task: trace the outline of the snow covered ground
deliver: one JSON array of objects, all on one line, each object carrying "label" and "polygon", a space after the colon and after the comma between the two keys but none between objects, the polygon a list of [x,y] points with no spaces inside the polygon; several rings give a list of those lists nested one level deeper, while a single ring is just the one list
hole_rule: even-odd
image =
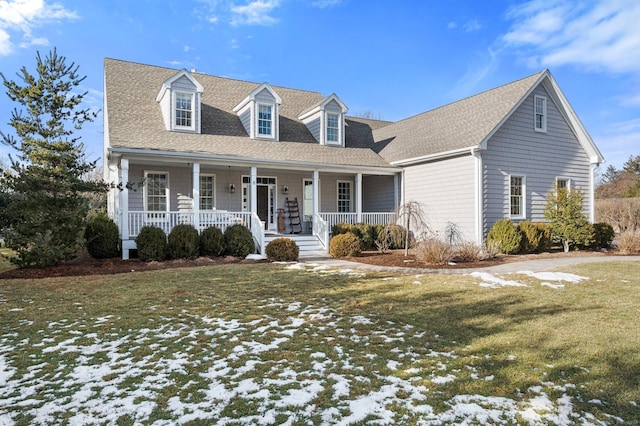
[{"label": "snow covered ground", "polygon": [[[446,399],[443,406],[440,395],[459,380],[493,381],[494,376],[484,376],[473,361],[461,368],[457,351],[439,351],[434,348],[442,338],[410,325],[382,322],[373,317],[339,313],[322,298],[311,298],[294,302],[272,299],[256,300],[252,317],[227,314],[213,306],[211,315],[197,315],[185,310],[168,319],[153,317],[153,307],[149,307],[149,325],[140,329],[123,329],[124,319],[112,316],[53,322],[29,338],[15,330],[0,337],[0,425],[9,425],[26,418],[30,424],[115,424],[124,420],[138,424],[170,425],[198,420],[219,424],[310,424],[347,425],[362,422],[373,424],[512,424],[517,421],[532,425],[609,424],[621,420],[602,414],[603,406],[593,403],[600,415],[578,410],[575,405],[580,392],[570,383],[541,382],[510,397],[459,393]],[[476,275],[491,286],[518,285],[492,276]],[[329,273],[324,267],[294,265],[289,268],[301,268],[313,273]],[[291,345],[306,340],[314,344],[292,353]],[[544,282],[557,281],[558,276],[543,275]],[[575,282],[579,277],[564,276],[561,281]],[[332,273],[350,274],[354,271],[336,271]]]}]

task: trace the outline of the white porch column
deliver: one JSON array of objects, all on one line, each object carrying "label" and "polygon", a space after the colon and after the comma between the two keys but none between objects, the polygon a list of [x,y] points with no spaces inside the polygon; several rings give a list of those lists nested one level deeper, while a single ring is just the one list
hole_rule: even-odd
[{"label": "white porch column", "polygon": [[257,214],[257,167],[251,167],[250,170],[250,212],[253,214]]},{"label": "white porch column", "polygon": [[595,223],[595,189],[596,171],[599,167],[599,164],[595,163],[591,164],[590,182],[589,205],[589,220],[591,223]]},{"label": "white porch column", "polygon": [[200,190],[199,192],[200,167],[199,163],[194,163],[192,166],[192,201],[193,221],[193,225],[199,232],[200,228]]},{"label": "white porch column", "polygon": [[128,159],[120,159],[120,177],[119,182],[121,186],[119,205],[121,239],[123,240],[122,255],[123,259],[129,259],[129,249],[125,247],[124,241],[129,240],[129,226],[128,189],[127,184],[129,180],[129,163]]},{"label": "white porch column", "polygon": [[312,211],[313,216],[319,215],[319,172],[316,170],[314,170],[312,176],[312,188],[313,192],[312,199],[313,206]]},{"label": "white porch column", "polygon": [[355,183],[355,203],[357,219],[357,223],[362,222],[362,174],[357,172]]},{"label": "white porch column", "polygon": [[399,198],[400,190],[399,185],[400,181],[399,178],[399,174],[395,174],[394,177],[394,181],[393,185],[394,191],[394,209],[398,207],[400,204],[400,196]]}]

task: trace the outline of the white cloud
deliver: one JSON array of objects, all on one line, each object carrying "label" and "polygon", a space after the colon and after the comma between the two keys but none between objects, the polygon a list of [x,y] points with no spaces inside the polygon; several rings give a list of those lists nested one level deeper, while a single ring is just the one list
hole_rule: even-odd
[{"label": "white cloud", "polygon": [[58,3],[48,3],[44,0],[0,0],[0,55],[5,56],[11,53],[14,45],[11,39],[14,36],[24,39],[20,44],[21,47],[27,47],[33,45],[48,45],[48,40],[43,37],[34,37],[32,33],[34,28],[41,26],[47,23],[73,19],[78,17],[76,13],[68,10]]},{"label": "white cloud", "polygon": [[474,19],[472,19],[463,24],[462,27],[463,31],[468,32],[473,32],[482,29],[483,27],[478,20]]},{"label": "white cloud", "polygon": [[503,42],[508,46],[513,46],[524,49],[523,53],[529,57],[529,62],[539,67],[574,65],[594,70],[618,73],[631,73],[640,71],[640,28],[640,3],[636,0],[598,0],[588,4],[564,1],[534,0],[511,8],[507,13],[507,18],[513,22],[510,31],[503,36]]},{"label": "white cloud", "polygon": [[313,7],[324,8],[333,7],[338,5],[342,3],[342,0],[318,0],[312,3]]},{"label": "white cloud", "polygon": [[279,6],[279,0],[254,0],[245,5],[235,5],[231,7],[231,11],[234,15],[230,23],[235,26],[242,25],[272,25],[278,22],[277,19],[270,15],[273,10]]},{"label": "white cloud", "polygon": [[637,152],[638,141],[640,141],[640,119],[631,119],[631,120],[620,122],[612,122],[598,133],[593,135],[594,139],[598,145],[607,147],[607,163],[620,168],[630,155],[635,155]]}]

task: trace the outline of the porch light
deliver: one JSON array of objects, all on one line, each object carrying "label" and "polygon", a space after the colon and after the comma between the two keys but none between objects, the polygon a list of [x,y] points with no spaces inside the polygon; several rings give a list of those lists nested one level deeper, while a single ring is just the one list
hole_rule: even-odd
[{"label": "porch light", "polygon": [[230,185],[229,183],[229,193],[235,193],[235,186],[232,182]]},{"label": "porch light", "polygon": [[282,189],[282,193],[286,195],[287,194],[289,193],[289,189],[288,186],[283,186]]}]

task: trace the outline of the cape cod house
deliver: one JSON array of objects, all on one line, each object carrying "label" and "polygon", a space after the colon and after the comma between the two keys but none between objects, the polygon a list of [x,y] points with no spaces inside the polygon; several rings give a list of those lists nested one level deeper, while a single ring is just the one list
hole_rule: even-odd
[{"label": "cape cod house", "polygon": [[363,119],[347,116],[348,108],[338,94],[324,96],[320,93],[244,81],[111,59],[105,59],[104,121],[105,180],[122,183],[122,190],[113,189],[108,198],[108,211],[120,228],[125,259],[135,247],[135,237],[143,225],[157,225],[167,232],[178,223],[192,223],[197,229],[240,223],[252,229],[258,252],[263,252],[268,238],[279,233],[295,235],[302,250],[326,250],[331,226],[338,222],[386,223],[395,207],[411,199],[424,205],[431,229],[442,233],[448,223],[455,223],[465,239],[480,244],[495,221],[504,217],[520,220],[542,221],[546,195],[555,182],[573,188],[581,187],[585,195],[585,212],[593,219],[594,171],[604,159],[548,70],[398,122]]}]

